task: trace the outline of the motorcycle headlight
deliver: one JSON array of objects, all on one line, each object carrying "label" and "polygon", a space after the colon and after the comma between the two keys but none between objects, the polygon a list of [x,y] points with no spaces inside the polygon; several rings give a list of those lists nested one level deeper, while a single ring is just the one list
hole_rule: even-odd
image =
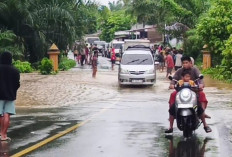
[{"label": "motorcycle headlight", "polygon": [[124,74],[129,74],[129,71],[124,69],[121,69],[121,73]]},{"label": "motorcycle headlight", "polygon": [[180,94],[180,97],[181,101],[186,102],[190,101],[192,95],[190,90],[188,89],[183,89]]}]

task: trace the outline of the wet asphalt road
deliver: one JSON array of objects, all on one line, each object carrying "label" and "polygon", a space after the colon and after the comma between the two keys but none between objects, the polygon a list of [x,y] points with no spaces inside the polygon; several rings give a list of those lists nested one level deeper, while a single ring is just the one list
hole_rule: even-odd
[{"label": "wet asphalt road", "polygon": [[[46,109],[19,108],[17,111],[17,116],[13,117],[8,135],[12,138],[12,142],[5,142],[1,143],[0,154],[11,155],[16,153],[71,126],[84,121],[90,120],[78,129],[26,155],[32,157],[49,156],[64,157],[62,156],[73,157],[79,156],[82,157],[202,157],[219,157],[223,156],[228,157],[232,156],[231,134],[232,120],[232,96],[231,87],[225,86],[209,79],[205,90],[209,103],[207,113],[213,117],[208,122],[214,132],[208,134],[204,132],[202,126],[197,130],[194,137],[188,140],[183,139],[181,132],[175,127],[173,136],[165,136],[164,131],[168,126],[168,106],[167,102],[171,91],[167,90],[169,81],[165,80],[163,73],[157,73],[157,84],[153,87],[129,87],[117,88],[117,81],[113,87],[104,87],[116,93],[114,98],[92,102],[87,102],[76,105],[75,104],[65,107]],[[109,74],[117,77],[117,72],[113,72],[109,70],[99,70],[98,75],[105,74]],[[108,60],[101,59],[103,69],[107,69]],[[89,72],[88,68],[85,70],[81,70],[84,74]],[[78,67],[75,71],[79,71]]]}]

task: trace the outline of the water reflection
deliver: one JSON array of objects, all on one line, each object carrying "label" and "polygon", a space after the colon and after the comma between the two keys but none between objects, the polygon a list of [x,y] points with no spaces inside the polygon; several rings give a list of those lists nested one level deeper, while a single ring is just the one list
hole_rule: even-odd
[{"label": "water reflection", "polygon": [[[207,142],[212,139],[208,138],[206,138],[202,141],[198,138],[197,137],[193,137],[189,139],[181,139],[178,141],[174,141],[173,138],[173,136],[166,136],[165,139],[166,137],[169,141],[169,157],[205,157],[206,147]],[[175,143],[177,142],[177,144]]]},{"label": "water reflection", "polygon": [[9,153],[10,148],[9,145],[9,141],[0,141],[0,156],[3,157],[9,157],[10,156]]}]

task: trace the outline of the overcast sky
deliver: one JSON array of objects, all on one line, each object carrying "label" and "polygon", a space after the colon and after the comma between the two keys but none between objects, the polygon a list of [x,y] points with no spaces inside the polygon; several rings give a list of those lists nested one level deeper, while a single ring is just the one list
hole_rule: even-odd
[{"label": "overcast sky", "polygon": [[108,2],[118,1],[116,0],[95,0],[98,2],[103,5],[104,5],[108,6]]}]

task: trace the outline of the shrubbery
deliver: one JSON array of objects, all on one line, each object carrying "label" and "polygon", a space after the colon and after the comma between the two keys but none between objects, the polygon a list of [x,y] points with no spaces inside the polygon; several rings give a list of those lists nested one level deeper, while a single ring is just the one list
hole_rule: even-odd
[{"label": "shrubbery", "polygon": [[18,60],[16,61],[14,61],[13,64],[20,72],[21,73],[29,73],[33,71],[33,68],[32,68],[30,63],[28,62],[22,62]]},{"label": "shrubbery", "polygon": [[70,59],[67,58],[67,57],[63,57],[65,58],[62,58],[59,64],[59,70],[64,71],[68,70],[76,66],[76,62],[74,60]]},{"label": "shrubbery", "polygon": [[41,61],[37,61],[39,62],[35,62],[31,64],[32,68],[36,70],[39,70],[40,64],[41,66]]},{"label": "shrubbery", "polygon": [[202,74],[207,74],[211,76],[214,79],[221,80],[219,81],[224,81],[228,83],[232,83],[232,72],[227,70],[227,66],[216,66],[215,68],[211,68],[201,71],[204,73]]},{"label": "shrubbery", "polygon": [[53,69],[53,65],[51,60],[47,58],[43,58],[41,62],[41,65],[39,67],[40,73],[44,75],[47,75],[52,73]]}]

